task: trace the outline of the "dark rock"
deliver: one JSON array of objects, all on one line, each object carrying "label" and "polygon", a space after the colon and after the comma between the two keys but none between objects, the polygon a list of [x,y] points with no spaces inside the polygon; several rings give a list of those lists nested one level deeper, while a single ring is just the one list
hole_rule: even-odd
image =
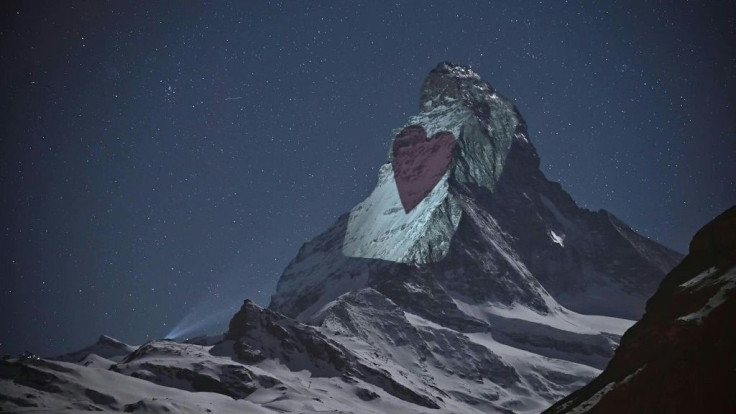
[{"label": "dark rock", "polygon": [[381,397],[378,394],[370,390],[363,388],[359,388],[356,390],[356,394],[361,400],[366,401],[371,401]]},{"label": "dark rock", "polygon": [[262,361],[266,358],[260,350],[252,347],[246,343],[238,340],[233,346],[233,348],[239,360],[245,363],[250,364],[254,364]]}]

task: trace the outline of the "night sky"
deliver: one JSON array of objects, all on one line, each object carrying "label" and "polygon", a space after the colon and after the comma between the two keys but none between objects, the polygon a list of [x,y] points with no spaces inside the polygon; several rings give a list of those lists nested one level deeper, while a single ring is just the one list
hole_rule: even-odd
[{"label": "night sky", "polygon": [[520,108],[549,179],[559,181],[584,208],[610,210],[641,233],[684,253],[695,230],[736,201],[736,22],[727,2],[694,2],[666,8],[642,0],[605,6],[568,2],[506,2],[502,6],[458,1],[442,2],[276,2],[260,5],[255,2],[31,2],[3,2],[0,26],[0,112],[2,243],[0,258],[0,353],[16,353],[27,349],[47,356],[93,343],[102,332],[134,344],[197,326],[218,332],[245,297],[267,306],[281,272],[303,242],[317,235],[370,193],[391,141],[391,132],[418,111],[419,86],[430,69],[443,60],[469,65]]}]

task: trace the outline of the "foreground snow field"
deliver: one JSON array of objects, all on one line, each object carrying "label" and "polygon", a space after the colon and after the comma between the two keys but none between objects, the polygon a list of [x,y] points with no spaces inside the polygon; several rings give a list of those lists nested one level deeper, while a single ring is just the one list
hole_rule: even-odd
[{"label": "foreground snow field", "polygon": [[[195,344],[166,340],[154,341],[135,347],[104,337],[95,345],[54,359],[13,359],[0,362],[0,409],[13,412],[68,412],[81,411],[259,413],[287,412],[406,413],[507,412],[510,405],[517,412],[537,412],[544,408],[547,400],[560,397],[581,386],[600,372],[590,366],[543,356],[496,342],[491,332],[466,334],[439,326],[418,316],[400,311],[392,302],[372,303],[373,313],[365,315],[366,306],[351,307],[351,303],[381,300],[376,292],[369,289],[344,297],[324,312],[321,329],[305,325],[247,301],[231,321],[230,329],[224,336],[198,339]],[[351,315],[349,319],[334,319],[339,309]],[[460,363],[460,354],[469,364]],[[351,325],[339,324],[349,320]]]}]

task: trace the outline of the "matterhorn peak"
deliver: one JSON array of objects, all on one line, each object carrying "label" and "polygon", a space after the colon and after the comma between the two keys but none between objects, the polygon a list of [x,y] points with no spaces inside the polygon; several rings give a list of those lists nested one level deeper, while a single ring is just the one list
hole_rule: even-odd
[{"label": "matterhorn peak", "polygon": [[527,138],[526,124],[511,101],[498,94],[470,68],[443,62],[430,72],[422,87],[421,98],[423,109],[419,114],[409,118],[403,127],[394,131],[394,138],[389,151],[389,162],[381,167],[376,188],[370,196],[351,211],[343,244],[343,254],[349,257],[377,259],[420,265],[441,260],[447,253],[452,239],[463,215],[460,194],[474,188],[493,193],[502,176],[511,154],[517,165],[512,170],[528,176],[539,174],[536,153]]},{"label": "matterhorn peak", "polygon": [[[403,128],[394,131],[395,140],[389,152],[389,161],[393,163],[397,147],[396,142],[405,136],[407,128],[423,128],[427,137],[433,137],[440,133],[451,134],[456,141],[452,154],[451,162],[446,166],[451,183],[475,185],[493,190],[506,164],[507,159],[515,143],[521,156],[515,158],[525,165],[521,166],[532,174],[539,164],[536,152],[529,140],[525,122],[512,102],[498,93],[471,68],[443,61],[429,72],[421,87],[419,103],[420,113],[410,118]],[[430,167],[429,174],[436,174],[436,170]]]},{"label": "matterhorn peak", "polygon": [[113,347],[117,347],[121,348],[128,347],[128,345],[110,336],[106,335],[102,335],[98,338],[97,343],[99,345],[104,345]]},{"label": "matterhorn peak", "polygon": [[[508,306],[520,303],[539,312],[552,312],[560,303],[571,310],[634,318],[641,314],[646,299],[680,255],[644,238],[612,216],[581,209],[559,184],[548,180],[539,168],[539,158],[528,136],[526,123],[516,107],[469,67],[441,61],[427,76],[420,91],[420,112],[393,131],[386,164],[380,167],[376,186],[370,195],[339,220],[333,228],[305,245],[284,272],[270,307],[291,316],[307,319],[324,305],[351,290],[370,286],[388,273],[412,274],[415,268],[424,273],[418,280],[439,279],[444,288],[480,301],[490,301]],[[612,303],[591,298],[615,294],[627,299]],[[630,266],[641,269],[641,277],[633,278]],[[398,265],[410,265],[408,269],[392,268]]]}]

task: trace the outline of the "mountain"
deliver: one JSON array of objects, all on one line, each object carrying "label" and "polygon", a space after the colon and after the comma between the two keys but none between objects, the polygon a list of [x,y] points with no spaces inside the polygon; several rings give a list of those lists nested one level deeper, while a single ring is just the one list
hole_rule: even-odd
[{"label": "mountain", "polygon": [[133,347],[105,336],[90,348],[48,360],[28,356],[0,361],[0,409],[10,411],[92,410],[138,412],[213,412],[490,413],[537,413],[594,379],[608,363],[623,334],[644,311],[644,303],[681,255],[643,237],[606,211],[592,212],[578,207],[560,185],[544,178],[525,123],[515,106],[469,68],[444,62],[431,71],[421,87],[419,113],[393,132],[386,163],[380,167],[377,185],[370,195],[323,233],[304,245],[283,273],[267,310],[247,300],[222,336],[196,338],[183,342],[160,340]]},{"label": "mountain", "polygon": [[[547,180],[539,168],[539,158],[528,136],[527,125],[516,107],[469,68],[443,61],[429,73],[420,90],[419,114],[409,118],[404,126],[393,131],[394,138],[372,194],[323,233],[304,245],[283,273],[269,308],[319,328],[338,342],[361,351],[364,356],[394,364],[397,374],[411,379],[420,387],[434,387],[467,404],[487,403],[515,410],[535,410],[589,380],[590,371],[604,368],[624,330],[643,313],[645,302],[665,275],[683,256],[642,236],[607,211],[593,212],[580,208],[559,184]],[[553,364],[528,366],[522,361],[537,357]]]},{"label": "mountain", "polygon": [[652,298],[648,301],[645,316],[626,332],[613,358],[604,371],[594,381],[556,404],[544,413],[655,413],[736,412],[736,336],[733,331],[736,308],[736,207],[732,207],[699,230],[691,242],[688,256],[667,275]]},{"label": "mountain", "polygon": [[553,312],[558,303],[571,311],[632,319],[642,316],[645,302],[667,272],[681,259],[681,255],[642,236],[607,211],[592,212],[578,207],[559,184],[547,180],[539,168],[539,158],[529,139],[526,124],[515,106],[468,68],[444,62],[432,70],[421,88],[419,114],[408,119],[405,126],[395,131],[387,162],[380,169],[377,185],[369,197],[337,221],[330,229],[304,245],[282,275],[270,308],[306,321],[326,304],[359,287],[376,287],[386,282],[399,288],[394,272],[404,278],[420,280],[422,284],[434,283],[442,290],[448,305],[445,310],[465,320],[474,320],[451,303],[460,301],[470,306],[488,303],[509,307],[519,304],[544,315]]}]

